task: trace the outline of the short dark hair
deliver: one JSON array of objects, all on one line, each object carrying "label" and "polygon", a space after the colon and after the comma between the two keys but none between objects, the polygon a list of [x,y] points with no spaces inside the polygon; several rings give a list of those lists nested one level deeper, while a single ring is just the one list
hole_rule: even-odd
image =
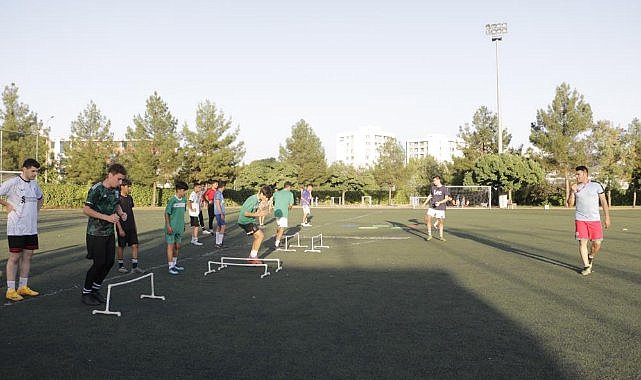
[{"label": "short dark hair", "polygon": [[435,175],[431,178],[434,179],[438,178],[440,181],[441,177],[439,175]]},{"label": "short dark hair", "polygon": [[130,186],[132,185],[132,181],[130,179],[126,178],[124,178],[121,183],[122,185],[126,186]]},{"label": "short dark hair", "polygon": [[273,194],[273,191],[271,187],[266,185],[261,187],[260,192],[268,198],[271,198]]},{"label": "short dark hair", "polygon": [[576,171],[583,171],[587,174],[589,172],[587,167],[583,165],[580,165],[575,168]]},{"label": "short dark hair", "polygon": [[287,181],[284,183],[284,187],[291,187],[292,185],[290,181]]},{"label": "short dark hair", "polygon": [[226,183],[226,181],[222,180],[221,179],[218,183],[219,188],[221,187],[225,187]]},{"label": "short dark hair", "polygon": [[23,163],[22,167],[25,168],[35,167],[36,168],[40,168],[40,163],[36,160],[32,158],[27,158]]},{"label": "short dark hair", "polygon": [[116,163],[113,164],[108,167],[108,168],[107,172],[113,174],[120,174],[127,175],[127,172],[124,166],[120,164]]},{"label": "short dark hair", "polygon": [[189,188],[187,184],[183,181],[177,181],[175,184],[175,189],[177,190],[181,189],[186,190]]}]

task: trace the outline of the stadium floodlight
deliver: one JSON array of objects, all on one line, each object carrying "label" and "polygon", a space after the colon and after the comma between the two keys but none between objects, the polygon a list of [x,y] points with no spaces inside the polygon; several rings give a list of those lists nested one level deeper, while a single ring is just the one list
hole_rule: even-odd
[{"label": "stadium floodlight", "polygon": [[500,99],[499,60],[499,46],[498,42],[502,40],[504,34],[506,34],[508,30],[507,27],[507,23],[495,23],[493,24],[488,24],[485,26],[486,30],[486,34],[490,36],[492,41],[495,42],[496,50],[496,82],[497,104],[497,111],[498,133],[498,152],[500,155],[503,151],[503,143],[501,118],[500,105]]}]

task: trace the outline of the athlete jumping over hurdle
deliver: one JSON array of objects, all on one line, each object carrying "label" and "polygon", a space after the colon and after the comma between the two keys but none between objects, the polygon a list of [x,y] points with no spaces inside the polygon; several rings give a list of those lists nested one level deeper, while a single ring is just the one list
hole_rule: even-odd
[{"label": "athlete jumping over hurdle", "polygon": [[251,196],[245,200],[239,212],[238,225],[245,231],[248,236],[253,236],[253,241],[249,257],[254,260],[249,261],[249,263],[256,264],[263,264],[258,258],[258,252],[264,238],[264,234],[257,224],[257,217],[264,216],[270,211],[267,209],[260,209],[259,206],[261,202],[265,202],[272,197],[273,191],[270,186],[263,186],[258,193]]}]

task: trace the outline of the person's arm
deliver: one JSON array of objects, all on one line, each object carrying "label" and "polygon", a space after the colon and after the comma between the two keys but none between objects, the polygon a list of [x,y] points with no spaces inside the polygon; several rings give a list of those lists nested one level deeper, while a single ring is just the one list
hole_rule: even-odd
[{"label": "person's arm", "polygon": [[431,193],[426,199],[423,204],[423,206],[426,206],[431,199],[432,197]]},{"label": "person's arm", "polygon": [[164,215],[164,216],[166,227],[167,234],[173,234],[173,230],[170,223],[170,215],[165,212]]},{"label": "person's arm", "polygon": [[578,186],[577,184],[572,184],[568,198],[567,205],[567,207],[573,207],[575,203],[575,194],[577,190]]},{"label": "person's arm", "polygon": [[604,212],[605,218],[605,228],[609,228],[610,224],[611,224],[609,212],[609,206],[604,192],[599,194],[599,199]]},{"label": "person's arm", "polygon": [[89,217],[91,217],[95,219],[103,220],[112,223],[117,223],[120,219],[120,218],[117,213],[116,213],[109,215],[100,213],[96,211],[86,204],[83,208],[83,213]]}]

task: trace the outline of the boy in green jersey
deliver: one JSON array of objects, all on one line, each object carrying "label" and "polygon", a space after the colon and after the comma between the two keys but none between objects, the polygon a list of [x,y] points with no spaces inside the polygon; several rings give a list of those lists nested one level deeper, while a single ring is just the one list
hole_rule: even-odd
[{"label": "boy in green jersey", "polygon": [[245,231],[248,236],[253,236],[254,241],[253,241],[250,253],[250,258],[255,260],[249,261],[249,263],[259,264],[263,263],[258,258],[258,251],[265,235],[256,223],[257,222],[256,218],[267,214],[268,209],[261,209],[259,206],[262,202],[266,204],[267,200],[272,197],[272,189],[268,186],[263,186],[258,193],[249,197],[243,204],[239,212],[238,225]]},{"label": "boy in green jersey", "polygon": [[181,245],[181,241],[185,226],[184,219],[187,201],[185,196],[188,186],[185,182],[178,181],[175,186],[175,195],[169,199],[168,203],[165,209],[164,217],[165,221],[165,239],[167,243],[167,258],[169,270],[169,274],[176,275],[185,269],[177,265],[177,259]]},{"label": "boy in green jersey", "polygon": [[275,192],[273,196],[274,204],[274,215],[276,219],[276,225],[275,248],[278,248],[283,235],[288,226],[288,214],[294,203],[294,197],[291,191],[291,184],[288,180],[284,185],[283,189]]}]

